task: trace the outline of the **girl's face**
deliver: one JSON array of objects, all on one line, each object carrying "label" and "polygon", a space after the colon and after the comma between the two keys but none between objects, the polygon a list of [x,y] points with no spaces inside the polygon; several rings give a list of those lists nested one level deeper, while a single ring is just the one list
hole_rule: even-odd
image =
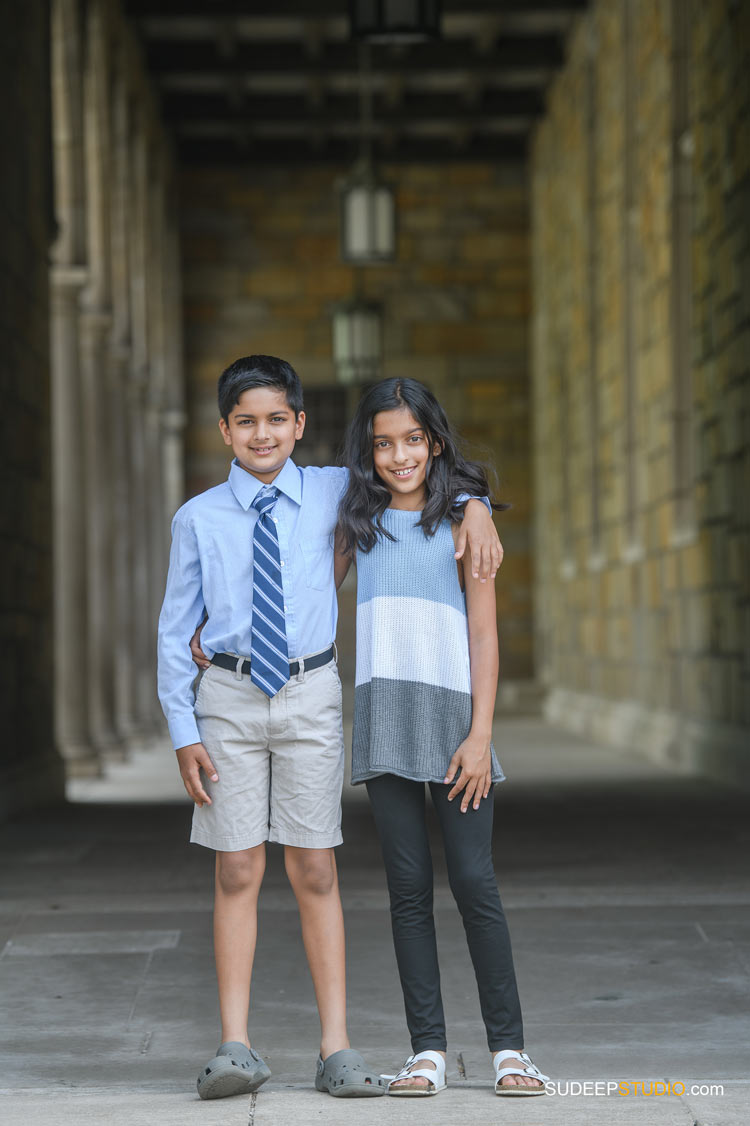
[{"label": "girl's face", "polygon": [[431,450],[426,432],[407,408],[378,412],[373,419],[373,461],[376,473],[391,493],[393,508],[419,510],[423,507],[426,493],[425,483],[430,456],[438,456],[441,452],[439,444],[435,443]]}]

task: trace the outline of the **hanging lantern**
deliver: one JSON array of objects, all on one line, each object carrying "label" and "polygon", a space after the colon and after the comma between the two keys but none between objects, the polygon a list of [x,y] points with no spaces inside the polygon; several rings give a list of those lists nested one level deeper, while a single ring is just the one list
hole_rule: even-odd
[{"label": "hanging lantern", "polygon": [[335,310],[333,320],[333,353],[337,378],[340,383],[345,384],[374,382],[379,377],[382,355],[382,315],[380,306],[356,299],[342,304]]},{"label": "hanging lantern", "polygon": [[407,43],[440,38],[441,0],[349,0],[351,36],[358,38],[363,38],[376,43]]},{"label": "hanging lantern", "polygon": [[368,162],[360,162],[341,188],[340,251],[342,259],[353,264],[364,264],[391,261],[396,257],[396,213],[394,192],[390,186],[378,180],[372,167]]}]

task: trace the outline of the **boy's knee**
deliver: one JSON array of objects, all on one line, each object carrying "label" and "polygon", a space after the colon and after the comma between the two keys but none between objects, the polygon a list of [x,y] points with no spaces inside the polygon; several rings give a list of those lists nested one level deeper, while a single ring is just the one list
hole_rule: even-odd
[{"label": "boy's knee", "polygon": [[285,853],[285,863],[287,874],[295,890],[306,894],[324,896],[330,894],[336,884],[336,873],[335,862],[332,850],[294,848],[287,846]]},{"label": "boy's knee", "polygon": [[259,888],[265,869],[265,849],[263,845],[255,848],[236,852],[217,852],[216,878],[217,884],[224,894],[237,894]]}]

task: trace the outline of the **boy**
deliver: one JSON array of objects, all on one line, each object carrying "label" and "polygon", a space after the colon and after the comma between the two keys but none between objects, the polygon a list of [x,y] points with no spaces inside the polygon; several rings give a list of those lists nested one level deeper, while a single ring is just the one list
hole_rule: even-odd
[{"label": "boy", "polygon": [[[337,617],[333,541],[339,498],[347,482],[345,469],[297,468],[290,456],[305,427],[301,383],[290,365],[275,357],[253,356],[237,360],[219,378],[220,433],[234,455],[228,481],[189,500],[174,516],[169,575],[159,625],[159,692],[186,790],[195,803],[191,840],[216,850],[214,941],[222,1030],[222,1045],[197,1080],[199,1095],[206,1099],[255,1091],[271,1074],[266,1064],[251,1047],[247,1034],[250,986],[256,938],[258,897],[265,866],[265,841],[284,845],[285,867],[298,903],[304,943],[321,1021],[321,1042],[315,1086],[339,1098],[383,1095],[384,1083],[349,1046],[346,1027],[344,927],[333,848],[341,842],[340,805],[344,764],[340,684],[333,647]],[[475,569],[494,575],[500,560],[498,539],[482,504],[466,519]],[[195,629],[208,614],[200,642],[210,662],[193,697],[194,668],[188,646]]]}]

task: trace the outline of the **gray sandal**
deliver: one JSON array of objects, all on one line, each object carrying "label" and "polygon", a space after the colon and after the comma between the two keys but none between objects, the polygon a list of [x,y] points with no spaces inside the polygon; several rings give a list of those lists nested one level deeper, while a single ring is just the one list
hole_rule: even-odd
[{"label": "gray sandal", "polygon": [[345,1049],[333,1053],[324,1060],[319,1055],[315,1080],[316,1089],[339,1098],[373,1097],[384,1095],[386,1090],[385,1084],[380,1075],[371,1071],[360,1054],[352,1049]]},{"label": "gray sandal", "polygon": [[271,1071],[257,1052],[240,1042],[228,1042],[221,1045],[216,1055],[204,1068],[197,1080],[197,1090],[201,1099],[213,1099],[255,1092],[270,1076]]}]

